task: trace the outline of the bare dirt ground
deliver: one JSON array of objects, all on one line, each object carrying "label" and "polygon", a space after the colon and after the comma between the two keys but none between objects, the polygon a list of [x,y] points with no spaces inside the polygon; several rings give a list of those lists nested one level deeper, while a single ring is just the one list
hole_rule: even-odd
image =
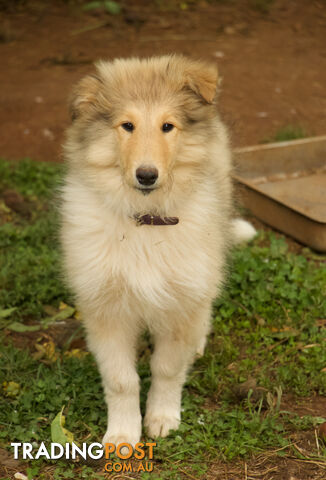
[{"label": "bare dirt ground", "polygon": [[[230,128],[234,145],[239,146],[262,142],[284,126],[299,125],[310,135],[326,134],[326,5],[324,0],[248,0],[183,2],[188,7],[184,10],[180,8],[181,2],[133,0],[120,2],[123,7],[121,15],[112,17],[103,12],[86,13],[81,8],[82,2],[57,1],[0,2],[0,125],[0,156],[10,159],[28,157],[38,160],[59,161],[63,133],[69,121],[66,105],[68,95],[74,82],[92,70],[92,63],[99,58],[110,59],[119,56],[141,56],[177,52],[217,62],[222,80],[220,107],[224,119]],[[265,452],[260,456],[233,464],[215,463],[208,468],[207,480],[273,479],[278,480],[321,480],[326,478],[325,462],[311,461],[289,456],[281,458],[274,452]],[[296,406],[286,397],[284,401],[303,414],[326,416],[326,398],[313,397]],[[315,443],[314,431],[293,439],[294,449],[307,449]],[[3,472],[17,471],[8,458],[3,465]]]},{"label": "bare dirt ground", "polygon": [[23,2],[0,2],[9,5],[0,12],[0,55],[1,59],[0,80],[1,87],[0,100],[0,155],[9,158],[20,158],[26,156],[40,160],[59,160],[64,129],[69,121],[66,106],[66,100],[73,83],[92,69],[92,64],[96,59],[135,55],[145,56],[173,52],[179,52],[217,62],[222,80],[220,107],[224,118],[231,128],[234,146],[247,145],[263,141],[280,128],[289,124],[302,126],[309,135],[323,134],[326,130],[326,42],[326,8],[323,0],[282,0],[204,1],[188,2],[187,10],[182,10],[176,1],[161,2],[132,0],[123,2],[124,7],[121,16],[110,16],[104,12],[83,12],[80,2],[57,1],[50,2],[34,1]]}]

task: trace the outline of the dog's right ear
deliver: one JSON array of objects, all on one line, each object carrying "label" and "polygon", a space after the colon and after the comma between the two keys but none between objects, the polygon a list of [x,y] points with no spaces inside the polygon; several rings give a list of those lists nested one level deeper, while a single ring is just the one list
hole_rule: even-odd
[{"label": "dog's right ear", "polygon": [[74,120],[91,109],[95,105],[97,98],[99,89],[101,85],[101,80],[98,76],[94,75],[88,75],[81,80],[74,88],[70,96],[69,103],[69,109],[72,120]]},{"label": "dog's right ear", "polygon": [[214,64],[198,61],[195,62],[190,62],[188,69],[186,69],[186,82],[188,86],[208,104],[212,104],[216,96],[218,81],[218,72],[217,68]]}]

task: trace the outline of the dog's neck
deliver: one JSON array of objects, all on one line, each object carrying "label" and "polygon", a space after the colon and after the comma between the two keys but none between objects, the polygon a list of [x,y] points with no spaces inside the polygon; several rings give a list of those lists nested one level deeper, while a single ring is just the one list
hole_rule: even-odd
[{"label": "dog's neck", "polygon": [[[146,225],[155,226],[174,225],[178,224],[181,212],[179,206],[176,201],[175,188],[171,191],[167,192],[156,192],[156,196],[150,198],[146,197],[146,203],[145,203],[134,205],[135,210],[132,214],[133,219],[135,220],[137,226]],[[178,202],[182,203],[182,199],[178,194]],[[173,216],[169,216],[173,213],[177,215]]]}]

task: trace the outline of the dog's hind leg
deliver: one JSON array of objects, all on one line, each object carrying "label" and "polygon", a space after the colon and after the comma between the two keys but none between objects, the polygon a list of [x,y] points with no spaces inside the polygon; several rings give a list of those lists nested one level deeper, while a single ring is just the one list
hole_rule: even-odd
[{"label": "dog's hind leg", "polygon": [[155,348],[151,360],[152,382],[148,395],[144,422],[147,432],[150,437],[167,436],[170,430],[176,430],[180,424],[181,412],[181,399],[182,389],[186,376],[188,368],[192,363],[198,349],[198,343],[200,339],[204,342],[208,329],[207,325],[199,325],[199,322],[194,325],[188,324],[184,331],[180,330],[177,334],[172,332],[162,332],[154,334]]},{"label": "dog's hind leg", "polygon": [[200,335],[198,339],[198,342],[196,350],[196,358],[199,358],[204,355],[204,353],[207,341],[207,337],[210,332],[211,328],[211,311],[212,309],[210,303],[207,307],[202,310],[199,316],[199,321],[201,322]]},{"label": "dog's hind leg", "polygon": [[134,445],[139,441],[141,434],[141,416],[139,402],[139,378],[135,367],[136,361],[136,345],[137,337],[134,332],[127,331],[125,325],[122,327],[116,322],[114,326],[106,331],[101,330],[94,332],[94,326],[88,333],[88,343],[97,360],[102,379],[106,400],[108,407],[108,425],[106,433],[102,441],[103,444],[110,443],[117,445],[124,442]]}]

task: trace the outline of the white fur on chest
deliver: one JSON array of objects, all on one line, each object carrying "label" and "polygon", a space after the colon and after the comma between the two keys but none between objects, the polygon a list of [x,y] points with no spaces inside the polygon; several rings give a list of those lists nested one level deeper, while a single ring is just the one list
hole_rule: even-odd
[{"label": "white fur on chest", "polygon": [[101,295],[107,296],[107,300],[131,305],[135,298],[148,305],[162,309],[178,307],[177,302],[181,295],[189,299],[198,300],[208,295],[212,295],[212,289],[221,279],[223,259],[220,246],[223,241],[223,235],[217,227],[214,212],[217,206],[211,196],[205,202],[205,195],[201,195],[201,200],[195,199],[182,214],[178,225],[164,226],[137,226],[134,219],[107,211],[93,194],[75,183],[65,187],[64,193],[62,238],[68,274],[74,290],[84,298],[94,299]]}]

